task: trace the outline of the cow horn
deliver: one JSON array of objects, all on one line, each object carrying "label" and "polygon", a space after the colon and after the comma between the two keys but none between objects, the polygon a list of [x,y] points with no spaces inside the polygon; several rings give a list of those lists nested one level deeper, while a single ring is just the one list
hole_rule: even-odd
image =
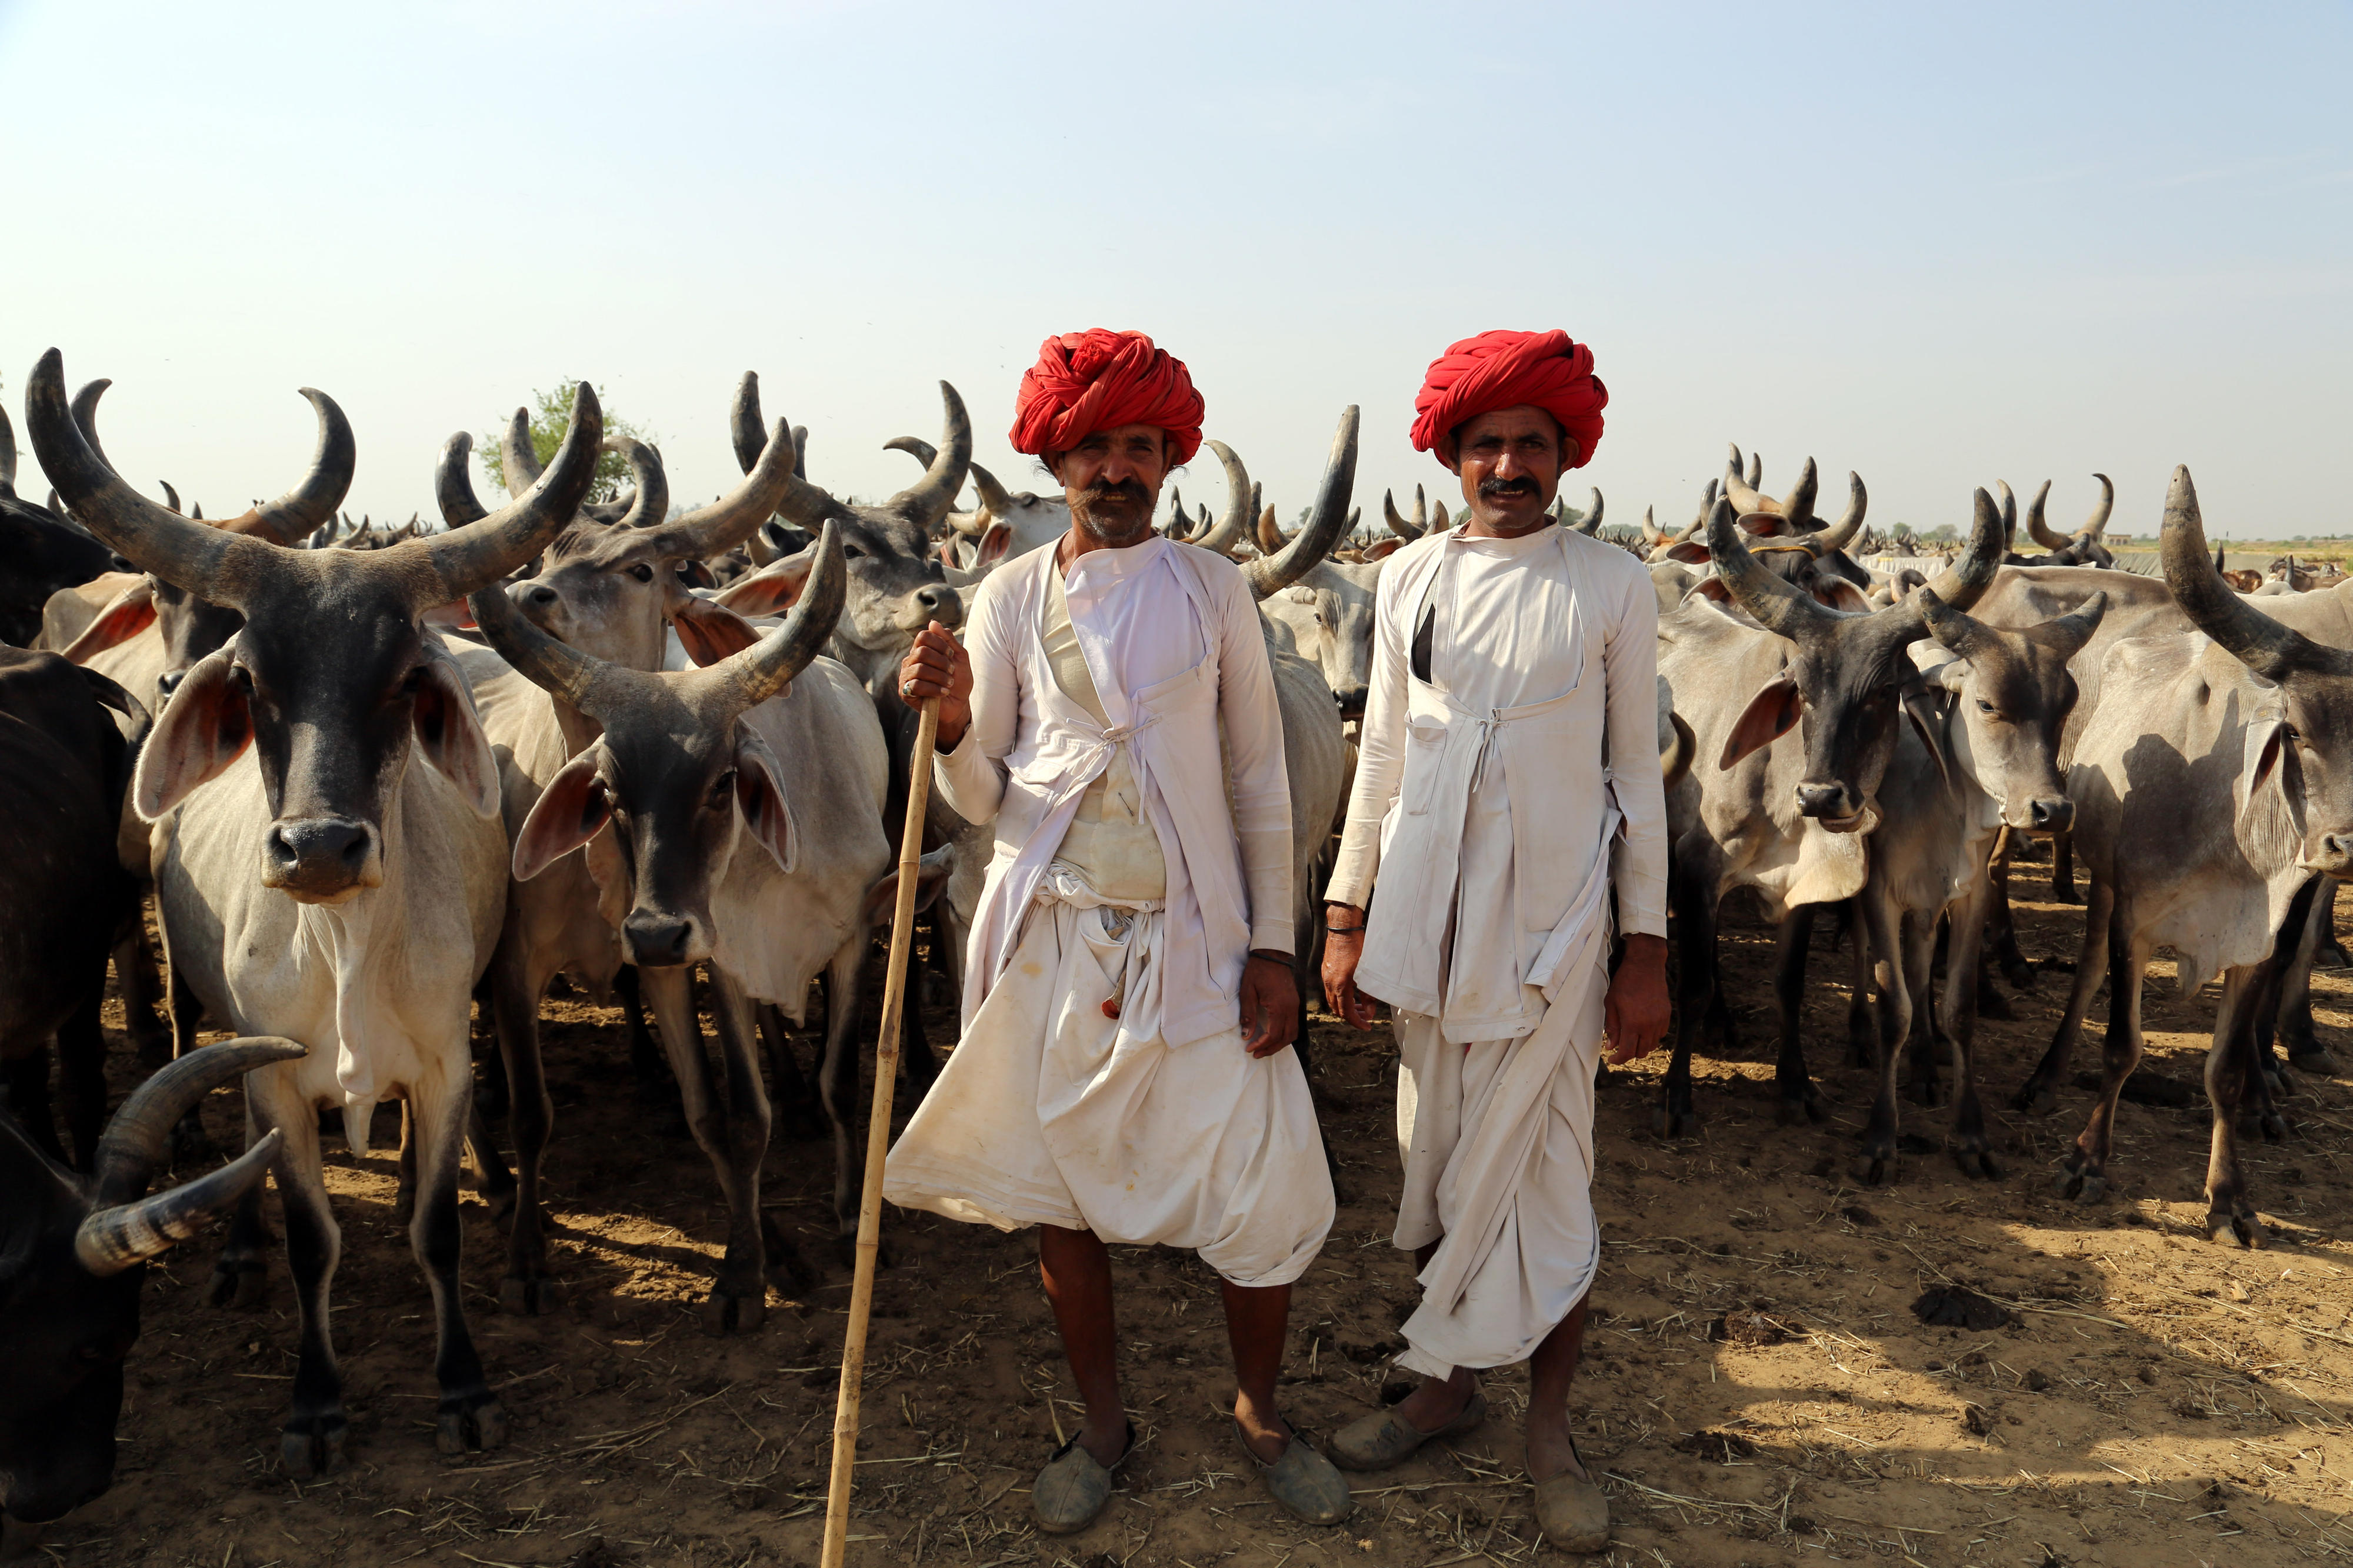
[{"label": "cow horn", "polygon": [[[1850,471],[1850,501],[1836,523],[1802,537],[1806,548],[1818,559],[1844,549],[1862,530],[1868,506],[1867,491],[1858,474]],[[1809,475],[1812,471],[1810,459]]]},{"label": "cow horn", "polygon": [[665,547],[684,559],[702,561],[720,555],[749,538],[776,510],[785,492],[792,483],[797,453],[786,421],[777,420],[759,460],[736,490],[660,528]]},{"label": "cow horn", "polygon": [[884,442],[884,449],[902,451],[914,457],[921,465],[928,468],[936,458],[937,450],[933,444],[918,437],[903,436]]},{"label": "cow horn", "polygon": [[1268,505],[1260,513],[1254,530],[1255,542],[1261,553],[1269,556],[1278,553],[1283,547],[1286,541],[1276,520],[1274,509]]},{"label": "cow horn", "polygon": [[260,533],[275,543],[290,546],[298,543],[322,521],[333,515],[350,489],[356,467],[355,439],[346,418],[333,399],[315,388],[303,387],[300,394],[312,404],[320,428],[310,468],[301,481],[280,496],[256,508]]},{"label": "cow horn", "polygon": [[1681,715],[1671,710],[1669,716],[1672,739],[1661,754],[1662,777],[1665,787],[1671,790],[1688,773],[1696,746],[1695,735]]},{"label": "cow horn", "polygon": [[2045,479],[2027,509],[2025,526],[2030,538],[2044,550],[2055,552],[2064,549],[2069,542],[2053,533],[2049,528],[2045,520],[2045,507],[2052,481]]},{"label": "cow horn", "polygon": [[1207,443],[1224,467],[1229,485],[1229,499],[1218,521],[1204,536],[1192,541],[1200,546],[1228,555],[1243,541],[1259,510],[1258,491],[1239,457],[1223,442],[1212,439]]},{"label": "cow horn", "polygon": [[[658,449],[628,435],[608,435],[600,442],[600,450],[621,453],[630,466],[637,487],[627,510],[617,521],[621,527],[648,528],[660,525],[668,516],[670,502],[666,473]],[[753,526],[767,515],[765,511]]]},{"label": "cow horn", "polygon": [[[746,372],[741,380],[731,411],[730,426],[733,446],[741,468],[747,475],[755,466],[765,446],[757,372]],[[828,519],[855,521],[858,514],[823,489],[808,483],[798,469],[776,510],[788,522],[804,529],[814,528]],[[795,448],[797,462],[805,459],[806,444],[795,426]]]},{"label": "cow horn", "polygon": [[98,378],[83,384],[75,394],[71,402],[71,413],[75,424],[98,459],[111,468],[111,460],[104,451],[95,426],[95,415],[100,401],[112,384],[110,378]]},{"label": "cow horn", "polygon": [[112,1276],[159,1256],[174,1245],[196,1234],[214,1216],[236,1204],[258,1183],[282,1147],[283,1131],[274,1127],[237,1160],[201,1177],[133,1202],[106,1207],[86,1215],[75,1231],[75,1255],[87,1272],[101,1278]]},{"label": "cow horn", "polygon": [[390,547],[388,554],[423,562],[431,580],[416,585],[414,602],[418,610],[465,597],[503,577],[540,553],[571,523],[596,476],[603,429],[601,408],[593,387],[583,381],[575,388],[571,416],[564,441],[536,483],[504,507],[467,528],[425,539],[413,539]]},{"label": "cow horn", "polygon": [[1646,548],[1654,548],[1666,539],[1664,531],[1657,527],[1654,521],[1655,505],[1647,507],[1640,527],[1641,542]]},{"label": "cow horn", "polygon": [[551,636],[517,612],[504,585],[494,582],[478,590],[467,600],[478,627],[495,653],[533,683],[576,710],[593,710],[600,685],[607,685],[610,665]]},{"label": "cow horn", "polygon": [[195,523],[146,499],[120,479],[90,446],[65,398],[61,354],[52,347],[38,359],[26,386],[26,410],[29,434],[37,458],[52,480],[60,487],[77,521],[137,566],[215,604],[240,609],[251,571],[260,570],[270,545],[261,540]]},{"label": "cow horn", "polygon": [[1420,486],[1417,486],[1416,517],[1411,521],[1400,515],[1395,505],[1392,492],[1384,490],[1384,517],[1390,532],[1404,541],[1410,542],[1419,537],[1426,528],[1426,505]]},{"label": "cow horn", "polygon": [[2177,604],[2199,628],[2259,676],[2276,682],[2300,668],[2340,676],[2353,674],[2353,654],[2320,646],[2254,608],[2251,600],[2233,592],[2214,571],[2208,557],[2200,513],[2191,478],[2186,467],[2176,467],[2168,494],[2161,533],[2161,558],[2166,583]]},{"label": "cow horn", "polygon": [[1708,543],[1717,574],[1740,607],[1767,629],[1795,641],[1843,618],[1758,563],[1743,543],[1731,500],[1720,498],[1707,521]]},{"label": "cow horn", "polygon": [[928,535],[939,532],[964,485],[972,455],[973,441],[971,423],[961,397],[950,383],[940,382],[944,411],[942,446],[917,483],[892,497],[887,504],[917,521]]},{"label": "cow horn", "polygon": [[776,696],[823,649],[833,634],[846,599],[847,576],[839,525],[828,521],[813,548],[818,552],[801,593],[783,624],[754,645],[709,668],[704,673],[708,678],[733,682],[739,712]]},{"label": "cow horn", "polygon": [[1973,647],[1981,647],[1986,627],[1963,611],[1951,607],[1930,587],[1923,585],[1915,596],[1929,636],[1948,651],[1961,658],[1971,658]]},{"label": "cow horn", "polygon": [[1590,490],[1590,505],[1577,523],[1574,525],[1576,531],[1590,536],[1598,536],[1604,513],[1604,499],[1601,491],[1596,487]]},{"label": "cow horn", "polygon": [[1787,493],[1778,510],[1788,521],[1793,531],[1802,531],[1814,521],[1813,505],[1819,492],[1819,475],[1815,459],[1810,456],[1802,466],[1799,478]]},{"label": "cow horn", "polygon": [[2107,595],[2105,590],[2094,592],[2073,611],[2045,623],[2036,630],[2058,644],[2064,658],[2071,658],[2085,646],[2099,626],[2108,605]]},{"label": "cow horn", "polygon": [[2018,520],[2018,511],[2015,495],[2005,480],[1997,479],[1996,486],[2000,497],[2000,516],[2003,536],[2003,547],[2005,553],[2014,551]]},{"label": "cow horn", "polygon": [[175,488],[167,480],[159,480],[158,482],[164,494],[169,510],[185,515],[185,510]]},{"label": "cow horn", "polygon": [[15,483],[17,468],[17,453],[13,428],[4,407],[0,409],[0,499],[16,500]]},{"label": "cow horn", "polygon": [[1779,503],[1759,493],[1757,487],[1761,472],[1761,458],[1752,460],[1749,476],[1745,480],[1742,472],[1742,453],[1736,443],[1730,446],[1722,492],[1741,516],[1763,512],[1778,514],[1781,509]]},{"label": "cow horn", "polygon": [[1007,519],[1016,508],[1011,495],[991,473],[976,462],[967,465],[971,479],[981,504],[980,510],[987,518],[1001,521]]},{"label": "cow horn", "polygon": [[1975,492],[1972,531],[1966,549],[1926,585],[1952,608],[1965,611],[1973,606],[1993,582],[2005,556],[2001,519],[1997,514],[1990,499],[1981,488]]},{"label": "cow horn", "polygon": [[459,431],[447,439],[437,462],[434,476],[435,499],[446,526],[454,529],[479,521],[489,514],[477,497],[470,481],[470,462],[474,438],[470,432]]},{"label": "cow horn", "polygon": [[2102,487],[2102,496],[2084,525],[2075,532],[2077,538],[2088,537],[2095,541],[2102,540],[2114,507],[2114,490],[2112,482],[2105,474],[2096,473],[2093,476]]},{"label": "cow horn", "polygon": [[91,1158],[92,1194],[100,1205],[124,1204],[142,1196],[154,1171],[164,1162],[169,1136],[174,1126],[211,1090],[256,1068],[305,1057],[306,1047],[280,1037],[250,1037],[195,1049],[166,1064],[132,1091],[105,1127]]},{"label": "cow horn", "polygon": [[520,406],[513,411],[501,443],[503,479],[510,497],[517,495],[542,478],[542,466],[537,458],[527,409]]},{"label": "cow horn", "polygon": [[1344,410],[1330,450],[1325,475],[1318,487],[1309,519],[1279,553],[1245,563],[1244,571],[1255,596],[1261,602],[1293,584],[1324,559],[1349,524],[1349,504],[1357,457],[1359,408],[1352,404]]}]

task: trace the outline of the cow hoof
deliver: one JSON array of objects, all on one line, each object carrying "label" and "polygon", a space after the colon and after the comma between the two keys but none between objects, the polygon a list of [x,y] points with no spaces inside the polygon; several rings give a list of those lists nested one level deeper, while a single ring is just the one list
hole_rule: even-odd
[{"label": "cow hoof", "polygon": [[2093,1205],[2105,1201],[2108,1192],[2108,1179],[2102,1173],[2068,1172],[2062,1184],[2062,1194],[2082,1205]]},{"label": "cow hoof", "polygon": [[2212,1212],[2209,1215],[2210,1236],[2217,1245],[2234,1245],[2245,1249],[2255,1250],[2263,1248],[2267,1239],[2265,1229],[2253,1215]]},{"label": "cow hoof", "polygon": [[508,1421],[496,1398],[486,1393],[444,1398],[438,1412],[436,1441],[439,1453],[453,1456],[473,1451],[486,1451],[504,1447],[508,1438]]},{"label": "cow hoof", "polygon": [[1701,1119],[1694,1109],[1685,1108],[1679,1110],[1672,1108],[1661,1108],[1653,1116],[1654,1135],[1664,1141],[1673,1141],[1699,1136],[1701,1130]]},{"label": "cow hoof", "polygon": [[530,1279],[510,1276],[501,1281],[500,1299],[501,1310],[507,1314],[521,1316],[543,1315],[555,1311],[561,1304],[563,1297],[561,1287],[555,1279],[543,1276]]},{"label": "cow hoof", "polygon": [[2011,1109],[2017,1112],[2047,1117],[2057,1110],[2057,1100],[2055,1094],[2048,1086],[2030,1082],[2014,1096],[2011,1102]]},{"label": "cow hoof", "polygon": [[2073,884],[2063,886],[2052,886],[2050,901],[2064,905],[2079,905],[2082,901]]},{"label": "cow hoof", "polygon": [[771,1215],[764,1211],[761,1215],[762,1234],[766,1276],[789,1297],[797,1296],[819,1283],[818,1274],[808,1263],[795,1242],[785,1235]]},{"label": "cow hoof", "polygon": [[209,1305],[240,1310],[254,1310],[263,1305],[267,1293],[267,1271],[260,1258],[222,1258],[216,1262],[207,1285],[206,1297]]},{"label": "cow hoof", "polygon": [[715,1288],[701,1306],[700,1314],[704,1332],[714,1337],[723,1336],[732,1331],[751,1332],[763,1326],[765,1315],[765,1287],[763,1283],[757,1295],[733,1295]]},{"label": "cow hoof", "polygon": [[1812,1099],[1786,1097],[1778,1100],[1776,1110],[1776,1123],[1784,1127],[1799,1125],[1809,1121],[1819,1122],[1823,1114],[1818,1102]]},{"label": "cow hoof", "polygon": [[289,1478],[309,1479],[329,1473],[340,1466],[349,1426],[340,1409],[313,1416],[294,1418],[281,1431],[281,1464]]},{"label": "cow hoof", "polygon": [[1924,1108],[1935,1109],[1945,1105],[1949,1100],[1948,1089],[1938,1079],[1923,1077],[1913,1084],[1912,1098]]},{"label": "cow hoof", "polygon": [[1891,1149],[1883,1152],[1867,1152],[1853,1168],[1856,1178],[1863,1185],[1877,1186],[1890,1184],[1896,1178],[1897,1160],[1894,1151]]},{"label": "cow hoof", "polygon": [[2302,1072],[2315,1077],[2335,1077],[2340,1075],[2342,1069],[2337,1060],[2327,1048],[2316,1044],[2289,1057],[2290,1064]]},{"label": "cow hoof", "polygon": [[1981,1148],[1960,1148],[1954,1151],[1957,1163],[1963,1175],[1968,1178],[1998,1181],[2002,1179],[2002,1172],[1989,1152]]},{"label": "cow hoof", "polygon": [[2258,1118],[2258,1127],[2263,1139],[2268,1142],[2282,1142],[2288,1135],[2290,1128],[2284,1115],[2275,1110],[2263,1113]]}]

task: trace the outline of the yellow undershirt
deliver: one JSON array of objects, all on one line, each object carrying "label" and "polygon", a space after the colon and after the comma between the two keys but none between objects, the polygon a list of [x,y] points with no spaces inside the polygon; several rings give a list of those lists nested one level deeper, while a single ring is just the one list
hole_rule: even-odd
[{"label": "yellow undershirt", "polygon": [[[1086,788],[1055,858],[1077,870],[1097,895],[1107,900],[1139,902],[1164,899],[1166,891],[1166,865],[1155,830],[1141,816],[1141,792],[1125,746],[1115,748],[1104,773]],[[1039,631],[1050,666],[1063,694],[1106,729],[1110,722],[1070,619],[1063,573],[1053,570]]]}]

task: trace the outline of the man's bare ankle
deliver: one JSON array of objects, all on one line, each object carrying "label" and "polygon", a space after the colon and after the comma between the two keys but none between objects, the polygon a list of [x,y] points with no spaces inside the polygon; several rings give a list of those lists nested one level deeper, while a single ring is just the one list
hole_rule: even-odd
[{"label": "man's bare ankle", "polygon": [[1127,1447],[1128,1425],[1124,1414],[1106,1423],[1100,1423],[1091,1420],[1083,1426],[1080,1435],[1080,1443],[1097,1462],[1108,1468],[1124,1457]]}]

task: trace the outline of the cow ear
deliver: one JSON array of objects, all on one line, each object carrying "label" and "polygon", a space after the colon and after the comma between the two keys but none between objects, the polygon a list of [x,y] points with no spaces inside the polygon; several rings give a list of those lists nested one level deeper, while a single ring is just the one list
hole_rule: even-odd
[{"label": "cow ear", "polygon": [[423,680],[413,698],[412,730],[425,760],[457,787],[478,817],[497,817],[501,808],[501,777],[496,757],[480,725],[467,682],[452,658],[436,647],[427,647]]},{"label": "cow ear", "polygon": [[1947,788],[1951,788],[1952,775],[1939,731],[1936,699],[1924,691],[1907,693],[1902,700],[1903,709],[1918,739],[1928,753]]},{"label": "cow ear", "polygon": [[1851,582],[1841,577],[1818,575],[1814,580],[1812,590],[1813,597],[1827,607],[1845,612],[1869,613],[1871,605],[1860,589]]},{"label": "cow ear", "polygon": [[1795,684],[1785,674],[1766,684],[1751,700],[1731,730],[1719,762],[1719,770],[1729,770],[1747,756],[1768,745],[1797,724],[1803,710],[1802,697]]},{"label": "cow ear", "polygon": [[75,665],[84,664],[95,655],[125,642],[155,622],[153,579],[143,576],[111,599],[83,633],[60,652],[60,656]]},{"label": "cow ear", "polygon": [[516,837],[511,865],[516,881],[530,881],[558,859],[588,843],[607,823],[612,813],[606,788],[597,773],[597,748],[592,747],[560,769],[534,803]]},{"label": "cow ear", "polygon": [[760,630],[732,609],[692,595],[681,595],[671,608],[671,625],[687,654],[698,667],[709,667],[760,641]]},{"label": "cow ear", "polygon": [[2253,810],[2267,781],[2276,771],[2282,799],[2299,840],[2305,831],[2305,796],[2300,761],[2290,726],[2284,718],[2277,717],[2250,725],[2244,744],[2239,815],[2242,821]]},{"label": "cow ear", "polygon": [[778,777],[776,758],[765,740],[748,726],[739,721],[736,735],[736,799],[745,826],[765,848],[781,870],[791,874],[797,868],[798,840]]},{"label": "cow ear", "polygon": [[[944,844],[921,858],[917,869],[916,912],[928,909],[942,895],[953,872],[953,844]],[[899,868],[895,865],[868,889],[863,900],[863,915],[870,926],[894,914],[898,893]]]},{"label": "cow ear", "polygon": [[1753,537],[1772,538],[1793,535],[1796,531],[1784,516],[1772,513],[1757,512],[1745,515],[1738,519],[1738,526],[1742,531]]},{"label": "cow ear", "polygon": [[744,616],[782,615],[799,599],[818,558],[815,544],[790,556],[780,559],[731,584],[718,595],[715,602]]},{"label": "cow ear", "polygon": [[1012,531],[1009,525],[999,522],[991,524],[984,535],[976,552],[975,564],[976,568],[987,566],[1002,559],[1009,549],[1012,540]]},{"label": "cow ear", "polygon": [[196,788],[225,772],[252,742],[253,728],[247,696],[233,669],[236,638],[199,662],[184,677],[141,752],[133,782],[133,808],[143,821],[155,821],[171,811]]},{"label": "cow ear", "polygon": [[1363,559],[1368,563],[1383,560],[1401,547],[1405,542],[1398,539],[1392,538],[1381,541],[1366,550]]},{"label": "cow ear", "polygon": [[1709,549],[1705,542],[1695,541],[1686,541],[1670,547],[1667,552],[1668,558],[1685,564],[1704,564],[1711,560]]}]

